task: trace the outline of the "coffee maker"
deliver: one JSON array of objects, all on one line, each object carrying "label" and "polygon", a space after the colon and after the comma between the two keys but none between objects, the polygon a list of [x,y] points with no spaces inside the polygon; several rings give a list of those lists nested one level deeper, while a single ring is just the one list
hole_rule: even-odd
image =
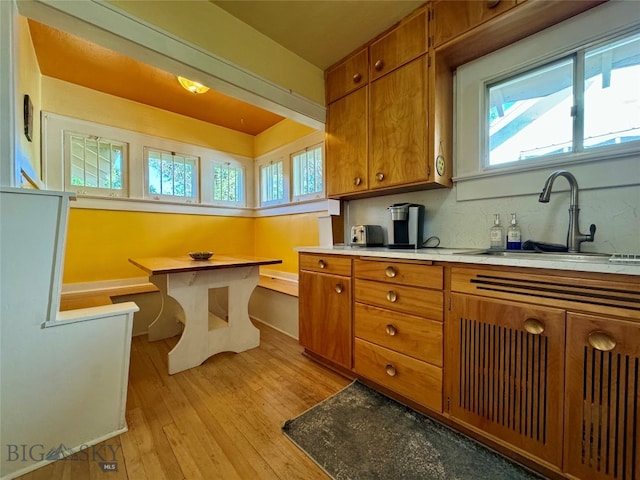
[{"label": "coffee maker", "polygon": [[388,248],[395,249],[410,249],[422,247],[424,214],[424,205],[405,203],[397,203],[388,207],[390,214],[388,229]]}]

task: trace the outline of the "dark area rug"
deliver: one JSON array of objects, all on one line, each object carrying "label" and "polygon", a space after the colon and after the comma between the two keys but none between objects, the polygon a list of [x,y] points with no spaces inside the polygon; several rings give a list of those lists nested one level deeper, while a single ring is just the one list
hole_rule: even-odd
[{"label": "dark area rug", "polygon": [[282,428],[285,435],[291,440],[333,478],[337,480],[411,479],[432,480],[528,480],[543,478],[459,433],[355,381],[344,389],[294,419],[286,421]]}]

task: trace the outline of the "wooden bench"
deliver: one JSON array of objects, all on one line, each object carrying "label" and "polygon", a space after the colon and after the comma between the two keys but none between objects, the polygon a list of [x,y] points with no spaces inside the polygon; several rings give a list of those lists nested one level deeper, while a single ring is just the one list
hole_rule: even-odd
[{"label": "wooden bench", "polygon": [[292,280],[261,274],[259,281],[258,286],[271,290],[279,292],[291,296],[298,297],[298,281]]},{"label": "wooden bench", "polygon": [[65,311],[97,306],[108,305],[113,303],[111,298],[116,296],[156,292],[158,291],[157,287],[150,283],[146,283],[136,285],[117,287],[91,291],[62,293],[60,303],[60,311]]}]

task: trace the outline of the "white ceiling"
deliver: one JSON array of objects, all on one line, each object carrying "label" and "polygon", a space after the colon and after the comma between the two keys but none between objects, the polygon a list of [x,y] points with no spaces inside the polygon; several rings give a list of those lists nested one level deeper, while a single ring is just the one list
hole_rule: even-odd
[{"label": "white ceiling", "polygon": [[424,3],[424,1],[394,0],[293,0],[282,1],[261,0],[210,0],[215,4],[286,48],[323,70],[340,60],[366,42],[397,22]]}]

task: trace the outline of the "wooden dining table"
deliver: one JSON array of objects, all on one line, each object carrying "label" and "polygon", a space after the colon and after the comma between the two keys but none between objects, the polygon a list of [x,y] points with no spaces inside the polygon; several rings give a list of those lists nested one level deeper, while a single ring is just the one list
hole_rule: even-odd
[{"label": "wooden dining table", "polygon": [[[179,341],[168,355],[168,374],[174,374],[198,366],[213,355],[226,351],[239,352],[260,346],[260,332],[251,322],[248,311],[249,299],[259,280],[259,269],[261,265],[280,264],[283,260],[248,256],[234,256],[214,255],[208,260],[193,260],[189,256],[130,258],[129,261],[147,273],[151,282],[159,288],[163,300],[160,312],[148,328],[148,337],[150,341],[160,340],[181,334]],[[227,311],[224,318],[209,311],[209,289],[227,288]],[[169,297],[177,302],[182,312],[176,315],[176,309],[166,308]]]}]

